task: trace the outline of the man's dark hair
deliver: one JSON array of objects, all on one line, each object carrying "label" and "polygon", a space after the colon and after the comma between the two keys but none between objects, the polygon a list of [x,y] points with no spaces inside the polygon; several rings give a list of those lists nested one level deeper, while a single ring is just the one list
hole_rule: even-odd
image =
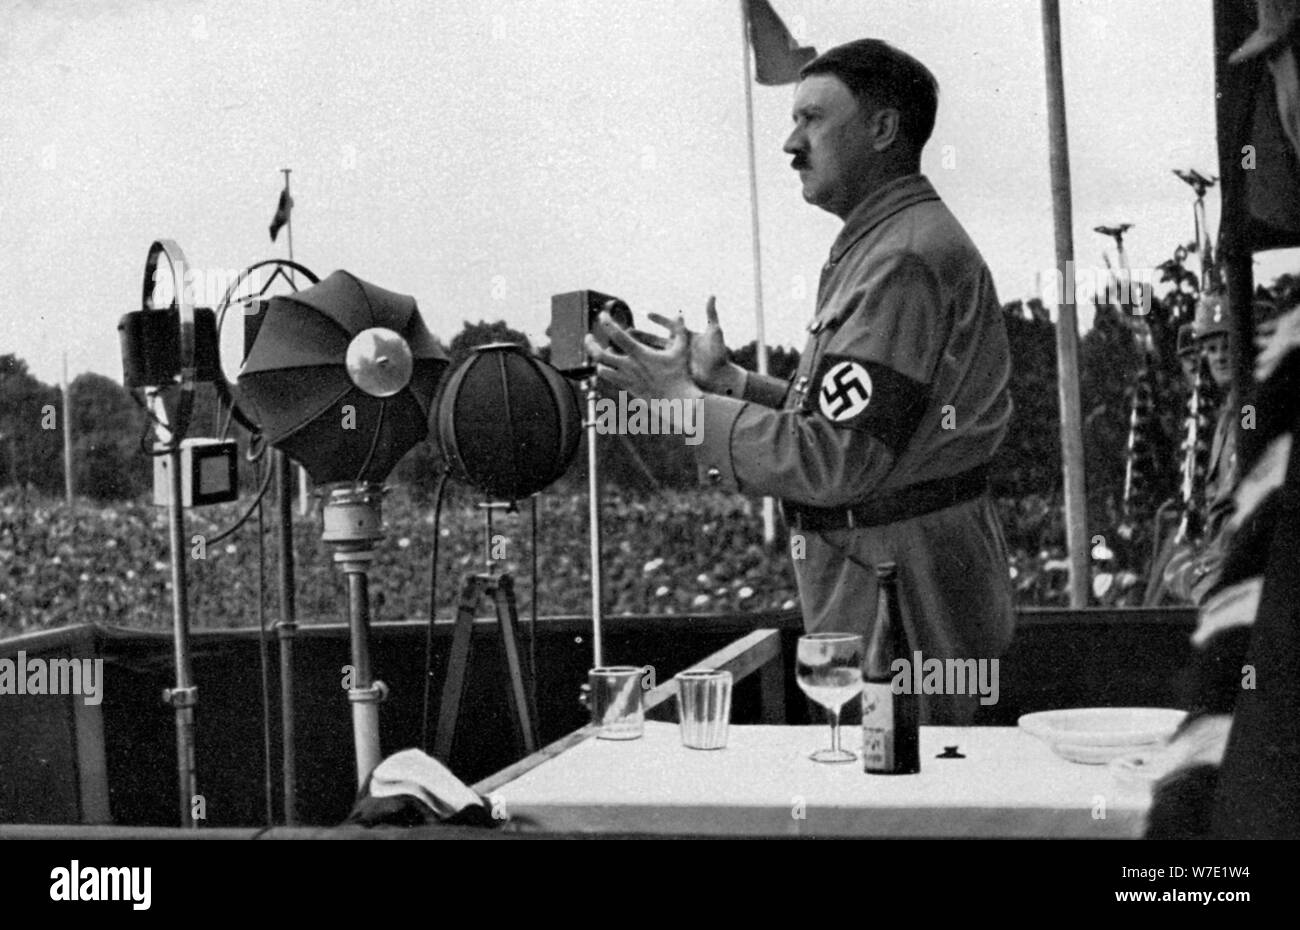
[{"label": "man's dark hair", "polygon": [[900,116],[900,128],[919,154],[932,133],[937,110],[938,84],[932,73],[914,57],[878,39],[861,39],[830,49],[801,68],[801,79],[816,74],[831,74],[843,81],[863,109],[883,106],[898,109]]}]

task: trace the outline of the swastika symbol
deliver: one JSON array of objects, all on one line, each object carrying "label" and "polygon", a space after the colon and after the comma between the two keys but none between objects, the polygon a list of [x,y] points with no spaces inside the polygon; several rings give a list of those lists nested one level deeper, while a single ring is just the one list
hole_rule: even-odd
[{"label": "swastika symbol", "polygon": [[837,422],[847,420],[860,413],[869,405],[873,391],[872,379],[863,366],[853,361],[841,361],[832,366],[822,378],[819,399],[821,411],[828,418]]}]

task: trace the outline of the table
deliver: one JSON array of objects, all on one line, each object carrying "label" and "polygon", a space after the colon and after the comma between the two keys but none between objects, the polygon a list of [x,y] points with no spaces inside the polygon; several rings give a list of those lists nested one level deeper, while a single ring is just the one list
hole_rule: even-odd
[{"label": "table", "polygon": [[[1151,796],[1120,786],[1106,767],[1073,763],[1057,757],[1046,744],[1016,728],[923,727],[921,731],[922,772],[908,776],[867,775],[858,763],[831,765],[812,763],[806,754],[829,743],[828,726],[731,726],[728,748],[709,752],[681,747],[676,723],[647,721],[644,738],[628,742],[579,737],[553,756],[492,790],[491,798],[506,809],[515,830],[725,836],[844,837],[968,837],[1139,838]],[[965,759],[935,759],[945,746],[958,745]],[[843,743],[853,748],[858,734],[846,727]]]}]

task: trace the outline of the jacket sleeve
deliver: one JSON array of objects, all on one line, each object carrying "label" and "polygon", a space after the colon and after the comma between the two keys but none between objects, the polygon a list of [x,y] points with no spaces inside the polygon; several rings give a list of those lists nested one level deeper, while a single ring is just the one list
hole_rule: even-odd
[{"label": "jacket sleeve", "polygon": [[767,375],[763,375],[756,372],[746,371],[743,392],[743,399],[769,408],[778,409],[783,405],[786,396],[790,387],[789,381]]},{"label": "jacket sleeve", "polygon": [[703,399],[702,437],[696,453],[701,479],[712,486],[757,495],[769,494],[793,502],[815,506],[843,506],[867,498],[886,476],[929,408],[929,384],[946,340],[941,286],[927,265],[913,254],[899,253],[874,263],[870,273],[857,276],[841,305],[826,316],[829,335],[816,340],[814,358],[802,360],[801,369],[809,378],[805,397],[799,407],[775,410],[732,398],[710,395]]}]

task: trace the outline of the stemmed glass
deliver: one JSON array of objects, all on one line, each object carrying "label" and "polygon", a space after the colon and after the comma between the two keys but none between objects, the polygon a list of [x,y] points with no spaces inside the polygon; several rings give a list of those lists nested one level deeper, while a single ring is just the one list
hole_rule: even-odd
[{"label": "stemmed glass", "polygon": [[858,754],[840,747],[840,710],[844,703],[861,692],[863,685],[862,671],[864,644],[862,636],[844,633],[814,633],[801,636],[798,642],[796,675],[799,686],[810,699],[827,708],[831,725],[831,746],[811,753],[809,758],[820,763],[841,763],[855,761]]}]

